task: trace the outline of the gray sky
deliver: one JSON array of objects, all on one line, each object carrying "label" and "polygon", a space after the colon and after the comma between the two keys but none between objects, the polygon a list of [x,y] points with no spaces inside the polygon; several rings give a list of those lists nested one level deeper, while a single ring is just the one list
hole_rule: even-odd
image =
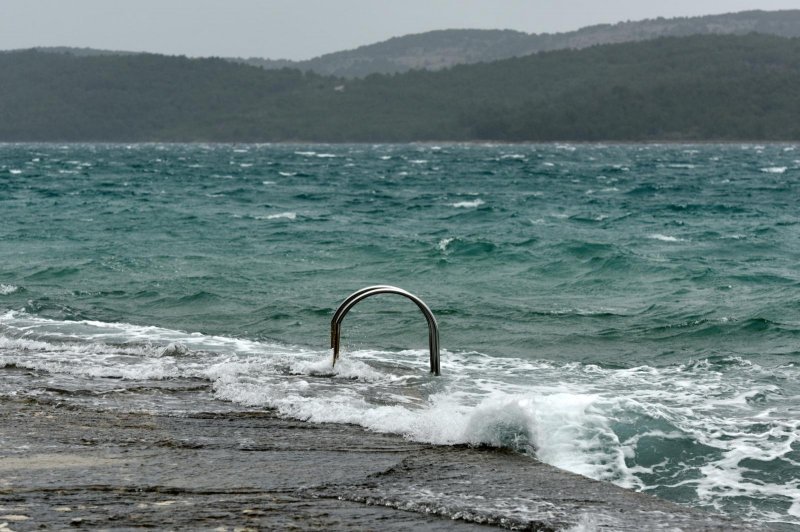
[{"label": "gray sky", "polygon": [[800,0],[671,0],[667,2],[648,0],[0,0],[0,50],[57,45],[201,56],[232,56],[301,59],[381,41],[394,36],[445,28],[506,28],[535,33],[569,31],[588,25],[658,17],[693,16],[755,9],[770,10],[800,8]]}]

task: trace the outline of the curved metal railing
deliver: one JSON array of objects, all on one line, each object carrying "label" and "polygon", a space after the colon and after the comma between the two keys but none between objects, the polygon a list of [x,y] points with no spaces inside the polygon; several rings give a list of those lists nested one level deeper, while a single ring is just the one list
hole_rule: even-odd
[{"label": "curved metal railing", "polygon": [[395,294],[403,296],[413,301],[422,312],[427,320],[429,332],[430,372],[437,376],[440,375],[439,338],[438,325],[430,308],[418,297],[400,288],[388,285],[375,285],[358,290],[349,296],[342,302],[334,313],[331,323],[331,347],[333,351],[333,366],[339,357],[341,338],[341,324],[347,313],[359,302],[369,297],[380,294]]}]

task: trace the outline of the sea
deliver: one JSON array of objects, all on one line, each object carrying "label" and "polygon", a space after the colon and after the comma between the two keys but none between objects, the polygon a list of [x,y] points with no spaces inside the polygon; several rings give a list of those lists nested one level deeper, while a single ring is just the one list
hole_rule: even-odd
[{"label": "sea", "polygon": [[[57,401],[88,408],[181,416],[198,412],[268,411],[310,423],[352,424],[437,445],[468,444],[504,447],[569,471],[778,530],[800,530],[800,146],[792,144],[478,144],[0,144],[0,400]],[[332,366],[330,323],[337,306],[352,292],[378,283],[397,286],[422,298],[436,317],[440,330],[441,376],[429,374],[428,323],[413,302],[393,294],[375,295],[357,304],[342,322],[342,354]]]}]

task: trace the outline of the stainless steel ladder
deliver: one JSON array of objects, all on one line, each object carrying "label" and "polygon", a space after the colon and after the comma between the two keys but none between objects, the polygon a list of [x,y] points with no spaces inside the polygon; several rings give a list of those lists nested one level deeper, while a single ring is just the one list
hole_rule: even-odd
[{"label": "stainless steel ladder", "polygon": [[335,312],[331,321],[331,347],[333,351],[333,366],[338,359],[340,350],[341,328],[342,321],[348,312],[359,302],[369,297],[380,294],[395,294],[403,296],[414,302],[422,312],[427,320],[429,332],[430,372],[436,376],[440,376],[439,336],[438,325],[434,316],[429,307],[418,297],[400,288],[388,285],[377,285],[363,288],[348,296],[339,306]]}]

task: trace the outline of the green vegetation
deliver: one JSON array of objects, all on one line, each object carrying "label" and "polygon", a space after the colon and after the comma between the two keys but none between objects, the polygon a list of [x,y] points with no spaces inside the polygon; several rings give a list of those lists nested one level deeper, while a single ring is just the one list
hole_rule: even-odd
[{"label": "green vegetation", "polygon": [[0,53],[0,141],[331,141],[494,140],[513,141],[584,140],[800,140],[800,40],[753,34],[745,36],[695,36],[549,52],[491,63],[458,66],[436,72],[418,71],[392,75],[372,75],[360,80],[346,80],[288,69],[266,70],[218,59],[195,59],[149,55],[106,55],[82,57],[33,51]]},{"label": "green vegetation", "polygon": [[[568,49],[580,49],[597,45],[640,41],[666,37],[680,37],[694,35],[743,35],[755,33],[785,37],[800,37],[800,10],[766,11],[750,11],[693,17],[661,18],[588,26],[575,31],[550,34],[528,34],[523,32],[508,30],[448,29],[402,36],[348,50],[334,52],[304,61],[257,58],[226,58],[231,61],[269,69],[293,68],[325,75],[350,78],[359,78],[375,73],[387,74],[404,72],[415,69],[436,70],[462,64],[472,64],[525,56],[538,52]],[[39,51],[69,54],[79,56],[131,54],[130,52],[64,47],[40,47]]]},{"label": "green vegetation", "polygon": [[352,50],[341,51],[299,62],[250,59],[243,62],[266,68],[292,67],[321,74],[345,77],[363,77],[372,73],[399,73],[414,69],[434,70],[461,64],[471,64],[525,56],[538,52],[568,49],[579,49],[597,45],[649,40],[657,38],[715,34],[731,34],[744,35],[752,32],[785,37],[800,37],[800,10],[750,11],[696,17],[661,18],[588,26],[575,31],[551,34],[530,34],[507,30],[479,30],[461,29],[441,30],[398,37]]}]

